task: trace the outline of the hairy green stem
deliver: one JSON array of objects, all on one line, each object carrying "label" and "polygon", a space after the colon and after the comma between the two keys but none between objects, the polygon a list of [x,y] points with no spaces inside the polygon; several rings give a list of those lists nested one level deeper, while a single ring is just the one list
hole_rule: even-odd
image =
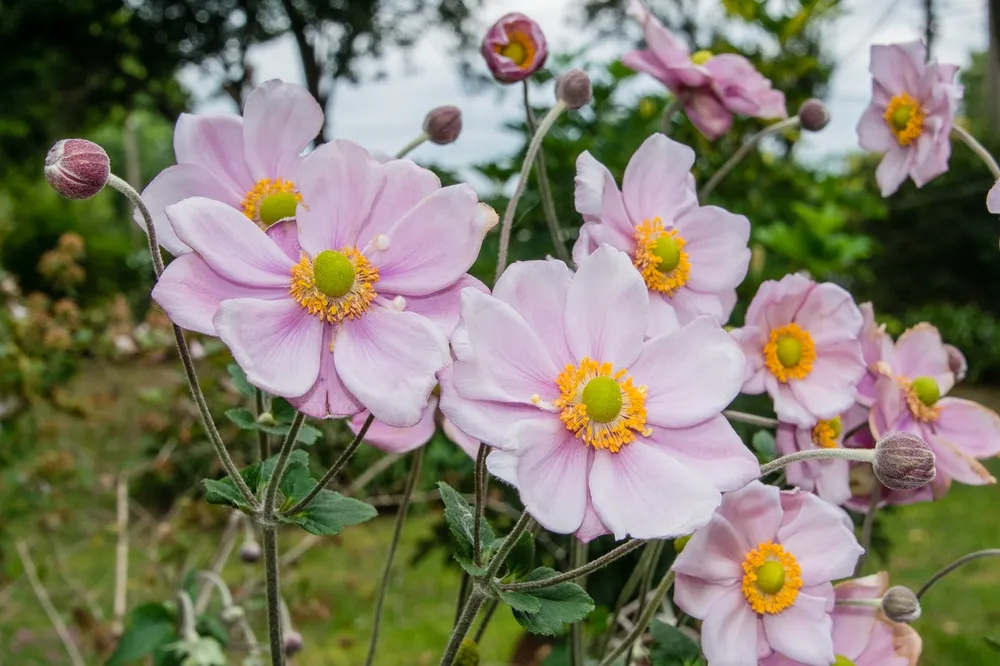
[{"label": "hairy green stem", "polygon": [[849,449],[837,448],[835,449],[818,449],[801,451],[781,457],[762,466],[760,476],[763,477],[790,464],[804,460],[823,459],[836,459],[872,463],[875,453],[874,449]]},{"label": "hairy green stem", "polygon": [[633,628],[627,635],[621,644],[600,662],[599,666],[610,666],[622,655],[630,651],[633,644],[640,637],[652,620],[656,612],[673,583],[675,576],[674,570],[670,568],[654,591],[653,596],[636,622]]},{"label": "hairy green stem", "polygon": [[453,666],[455,658],[477,614],[485,599],[485,595],[478,589],[478,584],[473,583],[473,589],[460,614],[440,662],[440,666]]},{"label": "hairy green stem", "polygon": [[278,556],[277,525],[271,524],[262,527],[265,570],[265,587],[271,659],[272,666],[285,666],[285,657],[281,616],[281,605]]},{"label": "hairy green stem", "polygon": [[377,595],[372,632],[367,658],[365,664],[369,666],[373,664],[377,648],[383,607],[391,576],[393,562],[399,543],[411,497],[420,477],[421,465],[424,447],[420,447],[413,454],[412,465],[404,492],[403,498],[398,509],[392,538]]},{"label": "hairy green stem", "polygon": [[374,415],[370,414],[365,421],[352,442],[324,475],[313,489],[301,500],[284,513],[291,515],[298,513],[307,507],[341,470],[347,463],[362,442],[374,420]]},{"label": "hairy green stem", "polygon": [[940,580],[956,569],[974,560],[989,557],[1000,557],[1000,549],[985,549],[962,556],[943,568],[931,576],[921,587],[916,593],[918,600]]},{"label": "hairy green stem", "polygon": [[649,542],[641,539],[632,539],[603,555],[585,564],[575,567],[571,570],[543,580],[520,582],[501,585],[501,589],[506,591],[529,590],[540,589],[581,578],[602,568]]},{"label": "hairy green stem", "polygon": [[756,415],[734,410],[726,410],[722,413],[728,420],[757,426],[765,428],[777,428],[780,423],[777,419],[766,417]]},{"label": "hairy green stem", "polygon": [[395,159],[401,159],[428,140],[428,134],[422,132],[412,140],[396,153]]},{"label": "hairy green stem", "polygon": [[262,520],[266,523],[273,521],[275,514],[275,502],[280,483],[285,471],[291,454],[295,447],[295,443],[300,429],[305,419],[305,414],[297,411],[290,426],[289,430],[284,439],[266,489],[262,509]]},{"label": "hairy green stem", "polygon": [[[567,264],[571,263],[571,257],[564,243],[558,221],[548,175],[544,151],[539,151],[536,158],[537,171],[536,176],[538,182],[543,210],[555,250],[556,256]],[[537,129],[537,122],[529,100],[529,79],[524,79],[523,84],[523,98],[526,116],[526,122],[530,133],[533,137]]]},{"label": "hairy green stem", "polygon": [[[570,666],[584,666],[585,652],[583,625],[582,621],[571,623],[570,630],[570,643],[569,647],[570,659]],[[586,567],[588,555],[588,544],[574,538],[570,552],[570,565],[577,571]],[[578,584],[585,589],[587,580],[581,576]]]},{"label": "hairy green stem", "polygon": [[990,171],[994,180],[1000,180],[1000,167],[997,162],[985,147],[966,130],[958,125],[952,125],[952,133],[965,143],[986,165]]},{"label": "hairy green stem", "polygon": [[[268,432],[258,429],[258,443],[259,453],[261,461],[267,460],[270,456],[270,442]],[[256,416],[258,420],[265,411],[265,399],[264,392],[255,387],[255,400]]]},{"label": "hairy green stem", "polygon": [[457,601],[453,625],[458,621],[467,600],[471,580],[471,576],[463,568],[461,575]]},{"label": "hairy green stem", "polygon": [[699,199],[702,203],[706,202],[708,197],[718,185],[757,145],[765,137],[799,125],[801,121],[797,115],[773,124],[763,129],[747,139],[744,143],[722,167],[716,172],[712,176],[703,187],[699,193]]},{"label": "hairy green stem", "polygon": [[860,544],[864,550],[859,557],[856,566],[854,573],[855,577],[859,576],[869,552],[869,550],[875,518],[881,497],[882,484],[876,480],[871,493],[869,506],[864,518],[861,537]]},{"label": "hairy green stem", "polygon": [[474,635],[474,640],[477,644],[481,642],[486,630],[496,611],[500,604],[499,599],[492,599],[487,602],[485,610]]},{"label": "hairy green stem", "polygon": [[488,485],[488,476],[486,466],[486,460],[489,448],[485,443],[481,443],[477,452],[474,481],[475,485],[475,516],[474,523],[473,556],[474,563],[478,566],[482,566],[482,547],[481,524],[484,513],[485,497]]}]

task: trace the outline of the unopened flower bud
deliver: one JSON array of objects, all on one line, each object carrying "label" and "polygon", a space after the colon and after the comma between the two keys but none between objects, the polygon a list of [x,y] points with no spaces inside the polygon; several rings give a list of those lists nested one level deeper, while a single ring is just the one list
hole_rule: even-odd
[{"label": "unopened flower bud", "polygon": [[913,591],[903,586],[893,586],[887,590],[882,599],[881,608],[886,617],[895,622],[909,623],[918,619],[921,614],[921,607],[918,599]]},{"label": "unopened flower bud", "polygon": [[275,419],[272,413],[268,411],[264,411],[256,418],[256,422],[261,425],[270,426],[275,424]]},{"label": "unopened flower bud", "polygon": [[578,109],[590,102],[592,98],[592,87],[590,77],[580,69],[574,69],[567,72],[558,79],[556,85],[556,99],[563,101],[569,109]]},{"label": "unopened flower bud", "polygon": [[107,183],[110,175],[110,160],[103,148],[92,142],[81,139],[66,139],[58,142],[50,149],[45,160],[44,173],[47,181],[61,195],[70,199],[87,199],[99,193]]},{"label": "unopened flower bud", "polygon": [[480,662],[480,657],[477,643],[471,639],[467,638],[463,640],[454,661],[454,666],[479,666]]},{"label": "unopened flower bud", "polygon": [[936,477],[935,455],[927,444],[921,438],[906,432],[892,432],[881,438],[876,445],[874,459],[872,465],[875,475],[885,487],[895,490],[912,490],[924,486]]},{"label": "unopened flower bud", "polygon": [[302,635],[298,632],[294,630],[289,630],[284,637],[284,651],[286,656],[291,656],[301,651],[304,643]]},{"label": "unopened flower bud", "polygon": [[802,128],[808,131],[817,132],[821,130],[829,123],[830,117],[829,111],[826,105],[820,100],[813,98],[809,98],[799,108],[798,115]]},{"label": "unopened flower bud", "polygon": [[222,610],[221,615],[222,622],[228,625],[234,625],[241,621],[244,617],[245,613],[241,606],[231,605]]},{"label": "unopened flower bud", "polygon": [[250,563],[255,563],[259,561],[262,555],[262,550],[259,544],[254,541],[248,541],[243,544],[240,550],[240,557],[243,562]]},{"label": "unopened flower bud", "polygon": [[963,353],[957,347],[945,343],[944,348],[947,354],[949,367],[953,374],[956,382],[961,382],[966,376],[968,367],[966,359]]},{"label": "unopened flower bud", "polygon": [[460,135],[462,128],[462,118],[460,109],[454,106],[440,106],[429,112],[425,119],[423,129],[430,142],[440,145],[445,145],[454,142]]}]

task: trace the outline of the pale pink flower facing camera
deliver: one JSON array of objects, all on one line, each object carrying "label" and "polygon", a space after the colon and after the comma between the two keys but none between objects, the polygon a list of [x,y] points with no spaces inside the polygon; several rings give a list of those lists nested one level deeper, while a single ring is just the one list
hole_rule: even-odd
[{"label": "pale pink flower facing camera", "polygon": [[787,112],[783,93],[772,88],[771,82],[758,72],[745,57],[734,54],[713,55],[710,51],[699,51],[691,55],[686,46],[654,17],[640,0],[630,0],[626,12],[642,24],[647,48],[626,54],[621,61],[629,68],[649,74],[665,85],[679,99],[683,99],[685,113],[697,129],[709,139],[716,139],[730,130],[734,113],[757,118],[787,118]]},{"label": "pale pink flower facing camera", "polygon": [[711,318],[703,317],[667,334],[645,339],[649,318],[649,292],[627,255],[606,245],[582,261],[575,275],[560,261],[517,262],[505,271],[490,297],[470,288],[462,293],[462,318],[452,340],[456,361],[442,373],[442,410],[462,431],[496,448],[486,460],[491,473],[515,485],[528,512],[545,528],[558,533],[576,533],[585,540],[609,531],[617,537],[659,538],[687,534],[707,522],[726,491],[741,487],[759,475],[759,465],[721,413],[738,392],[744,363],[739,347]]},{"label": "pale pink flower facing camera", "polygon": [[923,323],[905,331],[898,339],[891,355],[880,364],[882,376],[876,384],[877,399],[870,416],[871,429],[877,439],[892,431],[910,432],[926,441],[936,456],[937,475],[933,483],[939,488],[951,479],[967,484],[978,485],[995,483],[995,479],[977,460],[1000,455],[1000,417],[996,412],[970,400],[946,396],[955,383],[948,352],[937,329],[929,324]]},{"label": "pale pink flower facing camera", "polygon": [[351,416],[367,408],[387,426],[409,427],[420,421],[437,380],[435,374],[451,362],[446,334],[457,322],[459,290],[476,282],[465,276],[478,254],[489,217],[469,185],[442,187],[436,175],[404,159],[380,164],[357,144],[340,140],[325,144],[308,156],[294,176],[305,202],[295,209],[295,222],[275,226],[282,231],[273,238],[240,211],[224,203],[203,198],[191,198],[167,208],[167,216],[178,238],[194,251],[171,262],[152,293],[176,325],[219,337],[226,343],[254,386],[288,399],[304,413],[320,418]]},{"label": "pale pink flower facing camera", "polygon": [[958,66],[926,62],[926,49],[921,40],[900,44],[871,46],[872,102],[860,119],[857,130],[861,147],[865,150],[885,154],[875,173],[883,197],[894,193],[908,176],[919,188],[947,170],[951,151],[950,134],[957,104],[962,96],[962,87],[954,83]]},{"label": "pale pink flower facing camera", "polygon": [[747,218],[714,206],[699,206],[690,170],[696,157],[691,149],[659,133],[645,140],[629,161],[620,191],[610,171],[586,151],[577,160],[575,204],[584,221],[572,253],[577,264],[603,244],[608,244],[627,253],[649,289],[653,333],[665,332],[680,323],[684,324],[706,314],[722,325],[728,320],[736,301],[736,287],[745,279],[751,255],[748,245],[750,224]]},{"label": "pale pink flower facing camera", "polygon": [[752,666],[776,653],[809,666],[829,666],[834,663],[833,618],[835,592],[831,581],[850,576],[863,549],[858,545],[850,517],[842,510],[802,491],[782,491],[756,481],[741,490],[726,494],[717,512],[706,526],[695,532],[672,566],[676,572],[675,603],[689,615],[702,620],[701,646],[710,666]]},{"label": "pale pink flower facing camera", "polygon": [[[918,633],[907,624],[890,621],[876,608],[857,605],[842,605],[853,601],[879,599],[887,592],[889,580],[885,571],[865,577],[846,581],[834,587],[836,601],[841,603],[833,609],[833,647],[836,659],[833,666],[917,666],[922,649],[922,642]],[[776,653],[768,658],[761,660],[759,666],[808,666],[808,662],[793,660]]]},{"label": "pale pink flower facing camera", "polygon": [[862,315],[848,292],[833,283],[817,283],[801,275],[790,274],[778,281],[766,281],[760,287],[748,308],[744,327],[733,331],[747,356],[747,369],[743,392],[749,394],[769,393],[779,420],[805,428],[815,425],[819,420],[832,419],[849,408],[855,401],[857,384],[864,374],[865,368],[859,336],[862,326]]},{"label": "pale pink flower facing camera", "polygon": [[522,13],[510,13],[499,19],[487,32],[482,43],[481,51],[486,63],[495,79],[503,83],[515,83],[528,78],[543,66],[547,57],[547,49],[545,37],[539,25]]}]

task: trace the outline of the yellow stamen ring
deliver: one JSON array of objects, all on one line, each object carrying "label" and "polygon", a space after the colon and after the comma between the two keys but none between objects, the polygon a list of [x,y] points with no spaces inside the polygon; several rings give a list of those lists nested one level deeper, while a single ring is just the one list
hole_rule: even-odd
[{"label": "yellow stamen ring", "polygon": [[838,440],[842,432],[842,421],[840,415],[831,419],[821,420],[816,424],[812,430],[812,441],[818,448],[835,448],[839,447]]},{"label": "yellow stamen ring", "polygon": [[779,613],[793,605],[802,586],[801,569],[795,558],[780,545],[768,541],[761,543],[747,554],[743,563],[744,574],[742,582],[742,590],[748,602],[757,614],[772,614]]},{"label": "yellow stamen ring", "polygon": [[494,47],[496,53],[509,59],[522,69],[529,69],[534,62],[537,49],[530,34],[520,30],[511,30],[506,33],[508,39],[508,43],[504,45],[497,45]]},{"label": "yellow stamen ring", "polygon": [[890,130],[896,138],[897,142],[902,146],[907,146],[920,137],[922,133],[925,113],[919,103],[908,94],[904,92],[896,95],[891,98],[884,113],[884,118]]},{"label": "yellow stamen ring", "polygon": [[302,201],[302,197],[295,189],[294,183],[289,180],[264,178],[258,181],[255,185],[245,196],[241,203],[242,210],[245,216],[252,220],[263,229],[267,228],[282,219],[295,216],[297,204]]},{"label": "yellow stamen ring", "polygon": [[791,323],[772,330],[763,350],[766,366],[781,383],[786,383],[791,380],[801,380],[809,375],[816,357],[815,346],[810,334],[797,324]]},{"label": "yellow stamen ring", "polygon": [[379,279],[378,270],[355,248],[344,248],[338,251],[328,250],[320,253],[313,259],[303,255],[299,263],[291,268],[290,294],[309,314],[317,316],[327,323],[338,323],[345,319],[356,319],[365,313],[377,294],[373,286]]},{"label": "yellow stamen ring", "polygon": [[615,454],[624,446],[635,440],[637,432],[647,436],[651,434],[651,430],[645,426],[646,414],[644,403],[647,390],[645,386],[635,386],[624,370],[614,371],[611,363],[599,363],[585,357],[577,367],[570,363],[554,380],[560,391],[560,397],[553,402],[553,406],[560,409],[560,417],[568,429],[586,444],[596,449],[605,449]]},{"label": "yellow stamen ring", "polygon": [[691,267],[688,254],[683,249],[687,243],[674,228],[665,230],[660,218],[646,219],[635,228],[634,236],[636,243],[636,255],[633,263],[640,272],[649,289],[670,295],[672,295],[689,281]]}]

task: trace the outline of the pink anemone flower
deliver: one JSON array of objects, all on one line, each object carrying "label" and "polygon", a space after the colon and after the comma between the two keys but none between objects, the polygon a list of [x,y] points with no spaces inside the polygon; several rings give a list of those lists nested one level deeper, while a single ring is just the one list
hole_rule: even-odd
[{"label": "pink anemone flower", "polygon": [[626,252],[641,275],[649,291],[653,333],[669,330],[677,320],[684,324],[706,314],[722,325],[728,320],[736,301],[736,288],[746,276],[751,254],[748,245],[751,224],[744,216],[733,214],[719,207],[698,205],[691,168],[696,157],[691,149],[660,134],[655,134],[645,140],[629,161],[620,191],[609,170],[586,151],[577,158],[575,205],[585,220],[572,253],[577,264],[604,243]]},{"label": "pink anemone flower", "polygon": [[642,24],[647,48],[623,55],[622,62],[629,68],[649,74],[666,86],[679,99],[684,100],[685,113],[697,129],[709,139],[716,139],[731,130],[733,113],[760,118],[787,118],[784,93],[773,89],[770,81],[758,72],[745,57],[734,54],[713,55],[710,51],[699,51],[691,55],[685,46],[650,13],[640,0],[630,0],[626,12]]},{"label": "pink anemone flower", "polygon": [[970,400],[946,396],[954,384],[954,375],[949,364],[949,355],[937,329],[930,324],[922,323],[904,332],[898,339],[890,357],[880,364],[881,377],[876,384],[877,400],[871,411],[870,423],[873,434],[878,438],[891,431],[909,432],[925,440],[936,455],[937,474],[935,484],[944,484],[949,479],[972,485],[991,484],[997,482],[977,460],[997,456],[1000,452],[1000,417],[996,412]]},{"label": "pink anemone flower", "polygon": [[852,522],[845,512],[805,491],[782,491],[756,481],[741,490],[726,494],[708,525],[695,532],[672,566],[676,572],[675,603],[689,615],[702,620],[702,649],[710,666],[757,666],[759,660],[776,653],[811,666],[828,666],[834,662],[831,613],[834,608],[833,580],[850,576],[863,549],[857,543]]},{"label": "pink anemone flower", "polygon": [[344,417],[368,409],[385,424],[402,428],[419,422],[437,380],[435,374],[450,363],[447,339],[442,330],[457,316],[458,288],[467,285],[465,274],[478,254],[489,216],[468,184],[441,188],[437,176],[403,159],[380,164],[359,146],[344,140],[325,144],[306,158],[297,174],[299,189],[309,206],[299,204],[294,224],[285,225],[273,239],[242,213],[221,202],[196,197],[168,207],[167,215],[176,233],[194,251],[171,261],[152,294],[174,322],[187,329],[221,337],[255,386],[288,399],[299,409],[314,417]]},{"label": "pink anemone flower", "polygon": [[769,393],[779,420],[802,427],[811,427],[820,420],[833,418],[853,405],[857,394],[856,386],[865,371],[859,334],[862,326],[862,317],[850,294],[842,288],[831,283],[817,283],[798,274],[790,274],[778,281],[764,281],[751,303],[745,318],[745,326],[732,332],[739,341],[747,357],[747,372],[742,392],[749,394]]},{"label": "pink anemone flower", "polygon": [[[857,436],[856,430],[859,426],[867,431],[868,409],[860,405],[852,405],[849,409],[831,419],[820,420],[815,425],[805,428],[785,423],[779,425],[776,434],[776,446],[779,455],[788,455],[800,451],[845,447]],[[840,506],[851,498],[850,472],[850,461],[835,459],[819,459],[793,463],[786,467],[786,475],[789,483],[803,490],[816,493],[821,499]]]},{"label": "pink anemone flower", "polygon": [[[365,443],[373,446],[387,453],[400,454],[409,452],[427,444],[433,438],[440,418],[440,425],[446,437],[461,448],[469,457],[476,458],[480,442],[461,431],[439,411],[439,396],[432,395],[422,413],[420,421],[413,426],[401,428],[389,426],[379,421],[373,421],[364,439]],[[356,434],[360,431],[370,412],[366,411],[353,416],[349,424],[350,429]]]},{"label": "pink anemone flower", "polygon": [[876,324],[872,302],[866,302],[859,306],[862,317],[863,323],[859,339],[861,343],[866,372],[859,382],[857,388],[858,393],[857,398],[858,402],[869,407],[874,403],[876,398],[875,385],[879,377],[878,364],[890,356],[892,352],[893,342],[890,335],[886,332],[884,324],[880,325]]},{"label": "pink anemone flower", "polygon": [[481,46],[481,52],[494,78],[503,83],[515,83],[528,78],[543,66],[547,57],[547,49],[545,37],[539,25],[522,13],[509,13],[498,20],[487,32]]},{"label": "pink anemone flower", "polygon": [[708,520],[720,501],[722,492],[739,488],[759,475],[759,465],[721,413],[738,392],[744,362],[737,344],[707,316],[648,340],[649,293],[627,255],[607,245],[582,261],[575,275],[560,261],[519,262],[507,269],[489,296],[467,288],[462,295],[462,319],[451,340],[456,360],[442,375],[442,410],[457,427],[495,448],[486,461],[496,477],[515,481],[526,510],[545,528],[558,533],[609,531],[617,537],[659,538],[687,534]]},{"label": "pink anemone flower", "polygon": [[876,178],[884,198],[893,194],[908,176],[920,187],[946,171],[951,150],[950,135],[957,104],[962,96],[962,87],[954,83],[957,66],[926,62],[926,49],[921,40],[893,45],[875,45],[871,46],[872,102],[860,119],[857,129],[860,145],[864,150],[885,154],[876,171]]},{"label": "pink anemone flower", "polygon": [[[304,87],[271,79],[248,94],[242,117],[230,114],[208,115],[180,114],[174,133],[174,151],[178,164],[167,168],[152,180],[142,194],[152,216],[160,245],[174,255],[190,252],[192,248],[178,237],[166,216],[165,207],[191,197],[204,197],[222,202],[241,213],[263,229],[282,219],[294,216],[301,192],[295,180],[303,150],[313,142],[323,125],[324,111]],[[137,210],[134,220],[144,228],[144,223]]]},{"label": "pink anemone flower", "polygon": [[[865,577],[846,581],[834,586],[836,605],[833,611],[833,646],[836,657],[835,666],[917,666],[922,649],[922,642],[919,635],[910,625],[890,621],[876,608],[853,605],[839,605],[840,603],[864,599],[880,599],[889,588],[888,575],[884,572]],[[796,661],[776,654],[761,661],[759,666],[805,666],[805,662]]]}]

